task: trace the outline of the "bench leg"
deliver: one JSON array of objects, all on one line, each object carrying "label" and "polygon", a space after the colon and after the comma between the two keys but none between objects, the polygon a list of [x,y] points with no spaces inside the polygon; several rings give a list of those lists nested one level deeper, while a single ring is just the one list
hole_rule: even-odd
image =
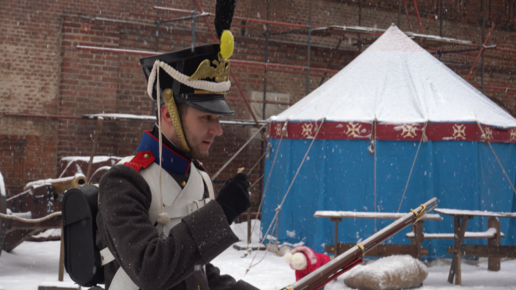
[{"label": "bench leg", "polygon": [[454,243],[454,252],[448,280],[449,283],[453,283],[455,277],[455,285],[461,285],[461,247],[467,226],[468,216],[458,217],[457,215],[454,219],[454,236],[455,234]]},{"label": "bench leg", "polygon": [[335,245],[334,258],[336,258],[340,253],[338,243],[338,224],[341,220],[342,222],[342,218],[331,218],[331,222],[335,222]]},{"label": "bench leg", "polygon": [[[497,217],[490,217],[488,221],[488,228],[495,228],[496,230],[496,234],[494,238],[492,238],[488,239],[488,246],[491,247],[499,247],[500,245],[500,223]],[[489,257],[488,258],[488,270],[491,271],[499,271],[500,269],[501,258]]]}]

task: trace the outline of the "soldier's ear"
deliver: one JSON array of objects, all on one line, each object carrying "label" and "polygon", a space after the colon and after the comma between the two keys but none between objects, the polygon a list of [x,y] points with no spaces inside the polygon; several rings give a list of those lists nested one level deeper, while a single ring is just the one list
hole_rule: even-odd
[{"label": "soldier's ear", "polygon": [[168,110],[164,104],[161,108],[161,115],[162,121],[166,122],[168,126],[169,125],[172,125],[172,122],[171,117],[168,111]]}]

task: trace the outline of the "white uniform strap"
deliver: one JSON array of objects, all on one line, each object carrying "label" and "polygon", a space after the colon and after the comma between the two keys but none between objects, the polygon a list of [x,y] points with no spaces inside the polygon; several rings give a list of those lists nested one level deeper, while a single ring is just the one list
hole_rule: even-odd
[{"label": "white uniform strap", "polygon": [[100,251],[101,260],[102,262],[102,266],[103,266],[111,262],[116,259],[115,258],[107,247],[106,247]]},{"label": "white uniform strap", "polygon": [[140,289],[131,279],[128,275],[123,269],[124,268],[120,267],[115,274],[111,283],[109,290],[136,290]]},{"label": "white uniform strap", "polygon": [[208,174],[204,171],[199,170],[200,173],[208,189],[209,195],[209,197],[211,200],[215,200],[214,194],[214,190],[212,182]]},{"label": "white uniform strap", "polygon": [[[123,269],[122,267],[119,267],[113,278],[110,285],[109,290],[138,290],[139,288],[132,280]],[[115,260],[113,255],[107,247],[100,251],[102,263],[102,267],[103,266]]]}]

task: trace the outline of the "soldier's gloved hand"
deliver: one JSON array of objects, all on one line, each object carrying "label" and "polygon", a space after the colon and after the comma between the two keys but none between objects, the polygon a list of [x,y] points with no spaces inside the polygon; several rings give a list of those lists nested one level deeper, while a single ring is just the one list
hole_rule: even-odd
[{"label": "soldier's gloved hand", "polygon": [[248,190],[250,184],[248,181],[246,173],[237,173],[234,177],[229,179],[219,192],[215,200],[220,204],[223,209],[226,216],[229,224],[231,224],[237,217],[248,209],[251,205]]}]

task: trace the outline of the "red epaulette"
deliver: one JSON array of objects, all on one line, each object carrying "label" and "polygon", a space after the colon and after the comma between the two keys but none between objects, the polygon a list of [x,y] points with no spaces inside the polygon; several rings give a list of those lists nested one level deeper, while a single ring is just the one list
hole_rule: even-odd
[{"label": "red epaulette", "polygon": [[150,150],[149,151],[145,151],[139,152],[135,155],[131,161],[124,163],[124,165],[126,165],[134,169],[139,173],[142,168],[146,168],[151,165],[155,158]]}]

